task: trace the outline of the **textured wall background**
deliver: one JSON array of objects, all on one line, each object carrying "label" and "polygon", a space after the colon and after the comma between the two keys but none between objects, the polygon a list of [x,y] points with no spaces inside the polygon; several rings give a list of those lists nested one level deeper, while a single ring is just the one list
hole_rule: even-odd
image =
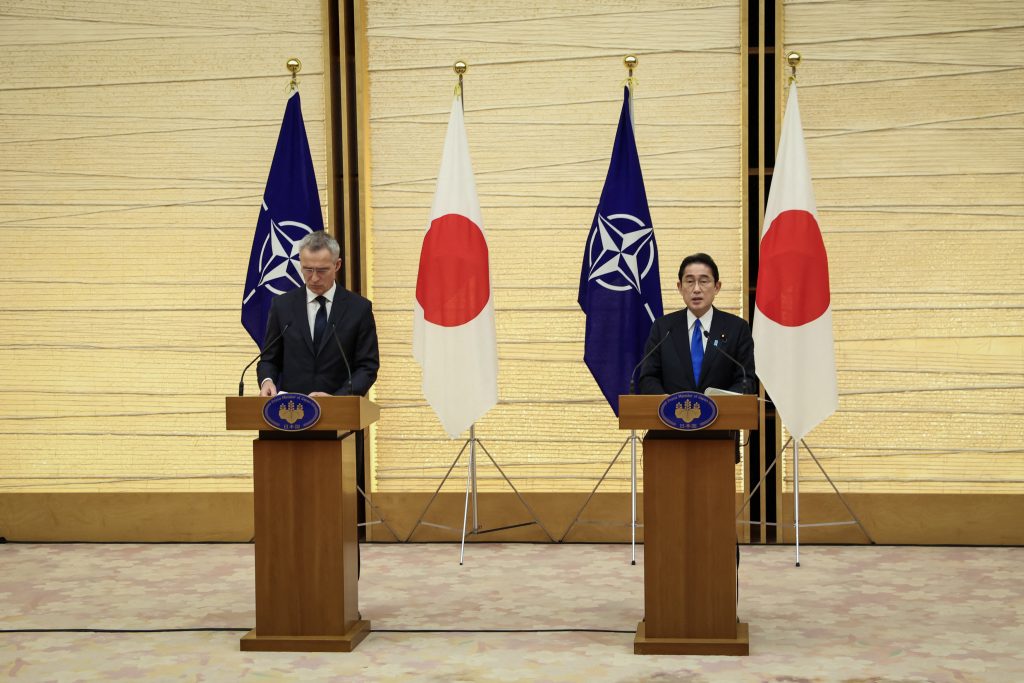
[{"label": "textured wall background", "polygon": [[5,443],[0,465],[0,490],[251,490],[250,435],[225,433],[222,396],[235,392],[238,373],[256,349],[239,323],[239,307],[253,231],[285,103],[288,57],[304,60],[303,106],[319,180],[325,180],[320,0],[291,3],[213,1],[162,3],[122,0],[75,2],[0,3],[0,60],[8,66],[0,91],[0,189],[4,211],[0,221],[0,377],[0,425]]},{"label": "textured wall background", "polygon": [[[467,61],[466,122],[490,252],[498,331],[500,404],[477,425],[477,435],[523,491],[589,490],[623,442],[615,419],[582,361],[584,318],[575,302],[583,248],[606,172],[622,97],[623,55],[633,52],[640,57],[635,105],[636,133],[659,251],[666,309],[682,304],[673,286],[680,258],[700,248],[716,255],[726,283],[719,303],[737,312],[742,302],[740,3],[664,0],[630,6],[604,1],[450,3],[392,0],[368,2],[369,101],[371,134],[372,290],[382,343],[382,369],[375,396],[384,408],[375,442],[375,487],[381,491],[432,490],[462,445],[447,438],[421,394],[419,368],[411,357],[411,317],[419,252],[430,209],[455,79],[451,66],[458,58]],[[627,452],[606,490],[629,490]],[[480,466],[481,488],[502,489],[490,464]]]},{"label": "textured wall background", "polygon": [[[9,67],[1,89],[0,346],[0,428],[5,438],[1,490],[249,490],[249,436],[223,432],[222,403],[253,347],[237,320],[243,272],[285,98],[284,59],[295,54],[304,60],[303,106],[319,179],[325,181],[320,4],[90,2],[0,3],[0,53]],[[392,491],[431,489],[458,451],[423,403],[409,342],[416,261],[432,195],[458,57],[468,60],[467,123],[493,261],[501,360],[501,404],[480,425],[480,436],[523,489],[586,490],[620,446],[622,437],[581,360],[583,319],[574,300],[582,248],[608,163],[628,51],[639,54],[636,131],[661,255],[666,307],[675,306],[674,263],[698,247],[715,253],[724,271],[723,308],[740,311],[740,3],[656,2],[629,8],[607,2],[487,3],[470,6],[371,0],[367,6],[371,135],[371,284],[381,329],[384,364],[375,398],[386,408],[375,445],[377,489]],[[1024,481],[1024,312],[1024,166],[1024,12],[1019,2],[901,2],[786,2],[785,46],[802,51],[801,101],[823,230],[830,253],[842,398],[840,413],[811,435],[810,445],[846,490],[1019,492]],[[806,490],[820,488],[810,463],[803,470]],[[612,488],[628,489],[624,462]],[[499,488],[485,467],[485,487]]]},{"label": "textured wall background", "polygon": [[[839,413],[810,434],[806,442],[845,491],[1021,493],[1024,486],[1024,265],[1024,3],[994,0],[973,3],[873,0],[855,3],[785,2],[785,48],[799,50],[805,59],[799,70],[800,105],[823,233],[829,251],[841,399]],[[829,488],[812,463],[801,460],[801,491]]]}]

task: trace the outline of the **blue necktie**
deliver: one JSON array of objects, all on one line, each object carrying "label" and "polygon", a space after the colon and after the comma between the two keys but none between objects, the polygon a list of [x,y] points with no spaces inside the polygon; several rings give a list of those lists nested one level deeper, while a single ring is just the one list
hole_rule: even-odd
[{"label": "blue necktie", "polygon": [[694,325],[690,347],[692,364],[695,383],[695,390],[700,381],[700,376],[704,354],[702,328],[700,320],[698,318]]},{"label": "blue necktie", "polygon": [[323,295],[316,297],[315,301],[319,304],[319,308],[315,316],[313,330],[313,341],[314,349],[319,349],[326,327],[327,320],[326,303],[326,299]]}]

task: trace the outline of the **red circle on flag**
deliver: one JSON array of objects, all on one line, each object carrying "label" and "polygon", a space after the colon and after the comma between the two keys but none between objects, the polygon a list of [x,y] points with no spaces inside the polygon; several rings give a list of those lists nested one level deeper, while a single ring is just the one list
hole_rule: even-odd
[{"label": "red circle on flag", "polygon": [[465,324],[478,316],[490,298],[488,255],[487,245],[483,233],[473,221],[459,214],[446,214],[433,221],[425,236],[421,251],[416,291],[416,297],[427,321],[445,327],[455,327]]},{"label": "red circle on flag", "polygon": [[814,216],[805,210],[787,210],[777,216],[760,243],[760,259],[756,295],[756,307],[770,319],[783,326],[797,327],[816,320],[825,312],[830,303],[830,292],[827,255],[819,227]]}]

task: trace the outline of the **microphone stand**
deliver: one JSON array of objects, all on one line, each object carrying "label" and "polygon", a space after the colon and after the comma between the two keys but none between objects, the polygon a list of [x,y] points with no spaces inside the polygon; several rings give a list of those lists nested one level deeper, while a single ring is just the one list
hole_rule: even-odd
[{"label": "microphone stand", "polygon": [[722,340],[717,339],[711,340],[708,331],[703,331],[704,338],[709,341],[714,349],[729,360],[741,370],[743,378],[741,385],[742,389],[741,393],[746,394],[749,386],[748,375],[745,366],[727,352],[719,345],[719,341],[724,341],[724,334]]},{"label": "microphone stand", "polygon": [[347,382],[350,392],[354,390],[353,383],[353,377],[350,365],[339,338],[338,337],[336,331],[336,323],[332,323],[331,328],[331,334],[336,344],[346,369],[348,379]]},{"label": "microphone stand", "polygon": [[244,396],[244,376],[248,369],[256,362],[261,359],[266,350],[278,342],[293,323],[288,322],[276,337],[268,344],[246,365],[241,374],[239,384],[238,395],[239,397]]},{"label": "microphone stand", "polygon": [[[370,521],[358,523],[357,526],[367,526],[379,523],[383,524],[396,540],[401,540],[396,531],[390,526],[381,512],[374,504],[370,496],[368,495],[357,481],[356,486],[357,492],[362,496],[373,512],[378,517],[378,521]],[[350,365],[345,352],[336,331],[337,322],[332,322],[330,330],[331,336],[335,342],[341,356],[347,373],[347,383],[350,394],[354,391],[353,382],[353,377]]]}]

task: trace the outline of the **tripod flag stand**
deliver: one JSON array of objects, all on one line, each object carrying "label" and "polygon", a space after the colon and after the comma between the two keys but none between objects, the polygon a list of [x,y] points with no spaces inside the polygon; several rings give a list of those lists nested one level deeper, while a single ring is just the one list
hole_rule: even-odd
[{"label": "tripod flag stand", "polygon": [[[425,516],[463,455],[469,450],[469,461],[467,467],[466,489],[460,551],[460,566],[464,563],[465,542],[468,535],[481,535],[536,524],[542,529],[550,541],[554,541],[553,537],[485,446],[475,435],[475,424],[470,429],[470,435],[449,468],[421,513],[405,541],[409,541],[420,525],[455,530],[450,526],[424,521]],[[479,522],[478,488],[477,484],[476,452],[478,445],[532,517],[530,521],[486,529],[481,528]],[[470,505],[472,501],[472,526],[467,530]]]}]

